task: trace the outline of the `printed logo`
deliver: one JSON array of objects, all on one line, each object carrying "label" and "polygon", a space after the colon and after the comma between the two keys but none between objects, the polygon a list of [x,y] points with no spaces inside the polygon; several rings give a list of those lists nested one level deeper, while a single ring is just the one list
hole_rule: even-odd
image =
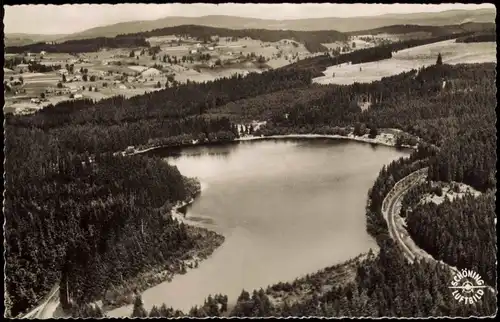
[{"label": "printed logo", "polygon": [[459,302],[463,302],[466,304],[472,304],[477,302],[481,299],[484,294],[483,289],[487,288],[484,281],[479,274],[471,270],[464,269],[464,270],[456,272],[449,288],[453,290],[452,294],[455,299]]}]

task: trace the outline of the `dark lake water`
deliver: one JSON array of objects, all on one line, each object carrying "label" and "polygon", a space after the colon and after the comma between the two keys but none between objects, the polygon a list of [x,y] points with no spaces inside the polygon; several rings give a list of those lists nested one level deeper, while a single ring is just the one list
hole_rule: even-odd
[{"label": "dark lake water", "polygon": [[[343,140],[298,140],[294,139],[247,142],[225,145],[186,148],[170,154],[165,160],[177,166],[183,175],[199,178],[202,184],[202,193],[187,210],[186,216],[189,221],[218,232],[226,236],[226,241],[210,258],[200,263],[197,269],[189,270],[187,274],[175,276],[172,282],[163,283],[144,292],[142,298],[146,309],[164,303],[187,312],[192,306],[201,304],[209,294],[221,293],[229,296],[229,300],[235,300],[243,288],[249,291],[281,281],[292,281],[296,278],[334,264],[340,263],[378,246],[366,231],[365,209],[367,194],[382,166],[410,153],[393,148]],[[123,307],[107,313],[113,316],[129,315],[132,307]]]}]

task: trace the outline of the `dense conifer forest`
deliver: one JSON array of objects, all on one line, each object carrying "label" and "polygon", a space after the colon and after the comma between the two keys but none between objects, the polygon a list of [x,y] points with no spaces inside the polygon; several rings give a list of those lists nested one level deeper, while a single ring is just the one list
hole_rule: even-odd
[{"label": "dense conifer forest", "polygon": [[473,31],[478,32],[495,30],[496,28],[494,23],[484,23],[470,22],[457,25],[434,26],[416,25],[394,25],[377,28],[368,30],[364,30],[349,32],[348,35],[353,36],[382,34],[386,33],[391,34],[399,34],[422,33],[428,33],[434,36],[438,36],[454,34]]},{"label": "dense conifer forest", "polygon": [[[60,285],[61,303],[76,316],[102,316],[102,311],[87,304],[103,297],[109,306],[123,304],[111,291],[151,270],[165,268],[182,272],[182,259],[210,245],[207,255],[222,242],[222,237],[208,231],[186,226],[173,220],[169,213],[175,203],[194,197],[199,188],[195,182],[158,158],[112,154],[131,146],[141,147],[188,144],[195,140],[208,143],[238,138],[237,124],[256,119],[268,122],[256,135],[299,133],[345,134],[353,126],[358,135],[370,131],[376,136],[376,128],[398,128],[423,140],[410,158],[398,160],[383,168],[368,194],[367,229],[379,245],[380,251],[357,262],[353,281],[335,284],[330,290],[323,291],[313,275],[280,291],[290,293],[305,282],[315,285],[312,295],[293,302],[272,302],[273,291],[242,292],[234,307],[229,310],[227,296],[218,295],[208,298],[204,305],[183,313],[164,306],[145,312],[140,297],[135,299],[133,316],[207,316],[228,315],[237,316],[344,315],[367,316],[490,315],[496,311],[495,299],[487,292],[479,305],[465,306],[454,301],[449,288],[450,272],[436,264],[424,262],[409,263],[393,243],[381,212],[382,201],[396,182],[417,169],[429,166],[429,180],[460,181],[484,191],[495,187],[496,147],[496,77],[495,64],[456,65],[436,65],[386,78],[370,84],[336,85],[311,85],[312,76],[336,58],[322,56],[289,67],[243,77],[237,76],[200,84],[190,83],[131,98],[115,97],[97,102],[86,100],[60,103],[28,116],[6,115],[5,181],[6,281],[11,317],[33,307],[55,284]],[[407,214],[412,235],[423,247],[451,264],[476,267],[490,281],[494,279],[492,227],[485,229],[491,219],[494,199],[488,195],[477,199],[467,198],[438,206],[428,205],[418,206]],[[438,40],[424,40],[397,44],[380,52],[385,53]],[[356,53],[348,61],[378,58],[380,51]],[[363,112],[359,106],[360,101],[369,101],[371,107]],[[436,250],[442,243],[448,243],[450,251]],[[455,227],[463,225],[469,228],[459,233]],[[475,216],[468,216],[473,209],[481,209]],[[481,254],[484,244],[489,249]]]},{"label": "dense conifer forest", "polygon": [[199,188],[192,180],[183,177],[176,168],[168,165],[158,159],[142,157],[128,158],[106,154],[81,153],[61,144],[57,133],[47,133],[40,130],[6,126],[6,156],[5,167],[6,175],[5,207],[6,223],[5,227],[6,249],[6,288],[12,305],[10,313],[14,316],[32,306],[56,284],[61,284],[61,302],[66,305],[68,293],[73,304],[81,304],[103,297],[108,290],[122,285],[123,281],[159,266],[164,267],[171,265],[178,270],[182,269],[179,259],[188,253],[207,246],[202,243],[213,243],[212,251],[222,240],[214,233],[185,226],[172,220],[168,214],[173,204],[179,200],[186,200],[196,194]]},{"label": "dense conifer forest", "polygon": [[492,32],[486,33],[480,33],[472,35],[471,36],[458,38],[456,41],[458,43],[463,43],[484,42],[496,42],[496,34],[494,30]]},{"label": "dense conifer forest", "polygon": [[496,277],[495,261],[497,248],[496,243],[496,233],[494,220],[496,216],[494,196],[491,192],[478,197],[468,195],[452,202],[447,199],[440,205],[431,202],[420,204],[407,214],[408,231],[417,244],[436,258],[452,265],[460,269],[472,269],[480,274],[488,285],[495,285]]},{"label": "dense conifer forest", "polygon": [[74,40],[70,40],[59,43],[51,43],[43,42],[21,46],[10,46],[5,48],[5,52],[17,54],[27,52],[38,52],[45,51],[51,53],[73,53],[96,52],[104,48],[126,48],[145,47],[149,47],[149,43],[143,37],[139,37],[132,35],[120,35],[112,38],[101,37],[88,39]]}]

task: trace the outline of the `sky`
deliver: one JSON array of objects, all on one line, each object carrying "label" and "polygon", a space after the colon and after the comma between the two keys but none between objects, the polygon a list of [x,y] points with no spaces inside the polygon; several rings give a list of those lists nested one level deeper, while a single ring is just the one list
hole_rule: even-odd
[{"label": "sky", "polygon": [[59,34],[67,34],[81,31],[95,27],[122,22],[138,20],[153,20],[173,16],[179,16],[192,17],[210,15],[224,15],[268,19],[290,19],[336,17],[368,16],[395,13],[440,12],[444,10],[494,8],[493,4],[399,4],[308,4],[236,4],[232,3],[216,4],[130,4],[108,5],[85,4],[79,5],[27,5],[5,6],[4,27],[4,33]]}]

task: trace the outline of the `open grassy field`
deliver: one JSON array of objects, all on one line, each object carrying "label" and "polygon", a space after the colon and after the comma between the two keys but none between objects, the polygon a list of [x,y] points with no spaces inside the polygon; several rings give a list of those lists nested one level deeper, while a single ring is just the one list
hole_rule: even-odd
[{"label": "open grassy field", "polygon": [[351,84],[355,82],[362,83],[370,82],[378,80],[382,78],[425,66],[435,64],[438,54],[442,55],[443,63],[449,64],[472,63],[496,62],[496,44],[492,42],[478,43],[456,43],[454,39],[412,48],[404,50],[394,53],[392,58],[375,62],[352,65],[344,64],[327,68],[322,77],[315,78],[313,81],[321,84]]}]

